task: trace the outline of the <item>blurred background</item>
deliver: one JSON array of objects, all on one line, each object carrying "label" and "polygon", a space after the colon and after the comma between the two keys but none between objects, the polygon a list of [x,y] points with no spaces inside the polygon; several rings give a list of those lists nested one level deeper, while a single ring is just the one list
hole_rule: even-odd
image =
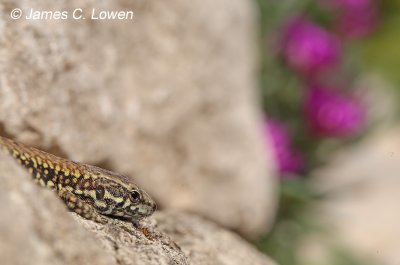
[{"label": "blurred background", "polygon": [[262,67],[259,84],[265,115],[264,125],[265,137],[273,143],[274,158],[280,174],[280,204],[277,218],[271,233],[256,243],[260,249],[269,254],[282,264],[395,264],[400,263],[399,240],[400,230],[398,208],[400,181],[399,127],[398,122],[400,57],[397,40],[400,36],[399,0],[352,0],[278,1],[258,0]]}]

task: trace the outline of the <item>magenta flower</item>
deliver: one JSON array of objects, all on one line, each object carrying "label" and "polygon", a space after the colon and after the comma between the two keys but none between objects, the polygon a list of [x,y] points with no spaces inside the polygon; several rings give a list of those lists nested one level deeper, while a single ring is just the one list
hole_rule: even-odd
[{"label": "magenta flower", "polygon": [[282,53],[287,63],[297,71],[308,76],[322,72],[333,67],[338,63],[341,52],[339,43],[336,37],[325,29],[310,21],[304,18],[296,17],[298,18],[293,19],[286,25],[281,45],[282,45]]},{"label": "magenta flower", "polygon": [[371,0],[325,0],[330,7],[336,9],[337,15],[336,20],[334,21],[339,32],[344,36],[348,38],[361,38],[366,36],[374,30],[376,26],[378,18],[378,9],[375,1]]},{"label": "magenta flower", "polygon": [[373,31],[376,26],[378,13],[376,7],[372,5],[367,6],[358,8],[348,8],[339,13],[337,20],[337,26],[339,31],[345,36],[349,38],[361,38],[366,36]]},{"label": "magenta flower", "polygon": [[336,137],[343,137],[352,135],[359,132],[362,128],[364,121],[364,110],[359,102],[354,98],[344,94],[334,89],[326,87],[312,86],[307,92],[304,104],[305,104],[305,111],[309,126],[314,133],[321,136]]},{"label": "magenta flower", "polygon": [[293,149],[291,145],[292,145],[288,130],[282,123],[275,120],[268,119],[265,124],[265,133],[266,137],[269,141],[269,144],[272,143],[273,150],[273,154],[276,162],[277,167],[281,175],[286,175],[292,173],[297,173],[301,172],[304,168],[304,163],[303,159],[299,151]]}]

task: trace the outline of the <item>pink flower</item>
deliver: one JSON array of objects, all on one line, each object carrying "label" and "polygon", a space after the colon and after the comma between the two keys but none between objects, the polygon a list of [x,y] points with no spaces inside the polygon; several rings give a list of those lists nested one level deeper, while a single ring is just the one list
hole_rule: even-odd
[{"label": "pink flower", "polygon": [[339,42],[335,36],[323,28],[304,18],[298,17],[292,20],[285,26],[282,44],[282,53],[287,63],[298,72],[307,75],[313,75],[324,71],[333,67],[338,63],[341,52]]},{"label": "pink flower", "polygon": [[288,130],[281,122],[274,120],[270,119],[265,122],[265,134],[270,144],[272,141],[273,150],[273,154],[279,171],[281,175],[285,175],[291,173],[298,173],[304,169],[304,163],[303,159],[299,151],[293,149],[291,145],[292,145]]},{"label": "pink flower", "polygon": [[329,5],[337,10],[337,16],[334,22],[339,32],[344,36],[348,38],[361,38],[366,36],[373,31],[376,26],[378,18],[378,9],[376,3],[372,0],[326,0]]},{"label": "pink flower", "polygon": [[305,104],[305,111],[309,126],[314,133],[321,136],[336,137],[343,137],[352,135],[359,132],[362,128],[364,121],[364,110],[356,99],[342,93],[337,90],[328,87],[312,86],[307,92],[304,104]]}]

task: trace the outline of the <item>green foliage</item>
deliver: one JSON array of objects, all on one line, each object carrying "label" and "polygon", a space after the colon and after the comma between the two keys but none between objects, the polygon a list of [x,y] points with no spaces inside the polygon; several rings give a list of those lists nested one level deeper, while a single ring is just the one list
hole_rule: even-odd
[{"label": "green foliage", "polygon": [[400,39],[400,0],[382,0],[380,5],[381,9],[381,17],[378,30],[374,33],[374,35],[364,41],[361,50],[364,68],[371,69],[379,74],[391,82],[400,100],[400,77],[399,73],[400,65],[400,51],[399,47]]},{"label": "green foliage", "polygon": [[310,203],[313,197],[313,194],[306,181],[304,181],[297,179],[283,182],[281,189],[280,205],[276,224],[271,232],[255,244],[262,250],[267,253],[280,264],[299,264],[296,255],[296,249],[304,234],[307,234],[312,231],[317,230],[317,225],[313,223],[313,220],[311,212]]}]

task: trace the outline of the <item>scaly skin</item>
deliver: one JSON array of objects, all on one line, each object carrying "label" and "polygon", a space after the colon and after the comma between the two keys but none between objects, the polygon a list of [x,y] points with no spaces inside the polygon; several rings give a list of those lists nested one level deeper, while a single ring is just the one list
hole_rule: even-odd
[{"label": "scaly skin", "polygon": [[108,219],[104,216],[114,217],[134,222],[152,214],[155,210],[156,206],[155,202],[141,189],[122,175],[93,166],[70,161],[22,144],[0,136],[0,144],[7,153],[12,155],[16,159],[18,163],[27,168],[36,183],[55,190],[67,206],[69,210],[78,214],[87,219],[102,223],[106,223]]}]

